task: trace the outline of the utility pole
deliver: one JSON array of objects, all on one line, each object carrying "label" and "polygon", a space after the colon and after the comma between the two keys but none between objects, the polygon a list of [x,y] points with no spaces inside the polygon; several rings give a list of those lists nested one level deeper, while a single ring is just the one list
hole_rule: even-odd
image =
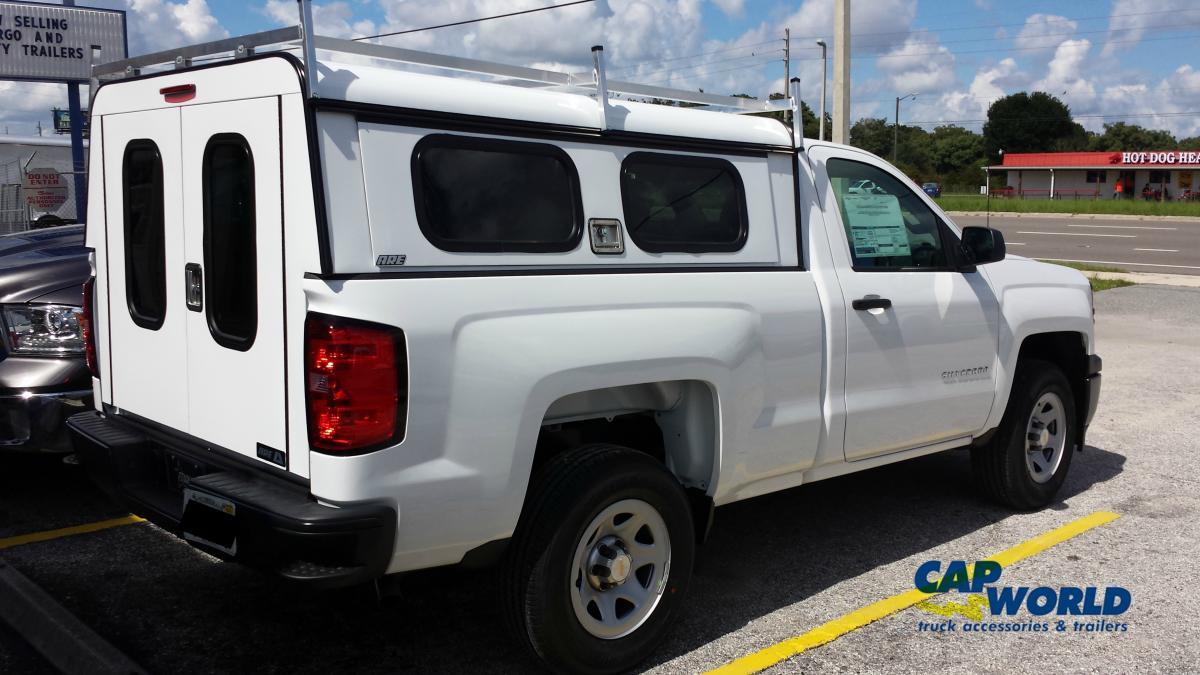
[{"label": "utility pole", "polygon": [[[69,115],[71,128],[70,133],[73,170],[73,193],[75,204],[75,222],[85,222],[86,214],[86,185],[85,164],[82,136],[83,118],[80,96],[80,90],[78,82],[69,82],[67,86]],[[63,6],[75,6],[75,0],[63,0]]]},{"label": "utility pole", "polygon": [[834,35],[835,43],[832,141],[844,144],[849,142],[850,114],[850,0],[834,0]]},{"label": "utility pole", "polygon": [[790,91],[790,28],[785,28],[785,36],[784,40],[785,44],[784,49],[784,86],[783,91],[785,95]]},{"label": "utility pole", "polygon": [[911,93],[902,97],[896,97],[894,136],[893,156],[892,163],[895,164],[897,160],[898,150],[898,141],[899,117],[900,101],[911,98],[915,99],[916,95],[915,93]]},{"label": "utility pole", "polygon": [[825,141],[825,122],[826,100],[826,93],[828,66],[827,57],[827,45],[824,39],[816,40],[816,44],[821,47],[822,55],[822,79],[819,118],[819,140]]}]

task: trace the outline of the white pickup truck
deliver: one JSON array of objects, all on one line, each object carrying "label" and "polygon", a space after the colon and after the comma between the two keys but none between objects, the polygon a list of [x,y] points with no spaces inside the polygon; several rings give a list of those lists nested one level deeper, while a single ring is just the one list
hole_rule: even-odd
[{"label": "white pickup truck", "polygon": [[[855,148],[802,139],[776,118],[717,111],[770,112],[770,104],[608,81],[597,49],[594,74],[561,74],[303,35],[293,29],[260,39],[299,41],[253,55],[253,35],[96,69],[105,82],[93,100],[88,245],[94,252],[86,331],[97,408],[69,420],[77,449],[100,480],[146,517],[210,553],[314,584],[348,585],[433,566],[499,564],[512,628],[537,656],[557,671],[614,672],[634,666],[654,649],[686,592],[696,551],[719,505],[936,452],[969,447],[982,492],[1019,510],[1052,503],[1096,407],[1100,380],[1089,285],[1078,271],[1007,255],[998,231],[957,227],[926,194],[887,162]],[[232,49],[239,56],[189,67],[189,58]],[[636,97],[689,101],[709,109],[635,102]],[[435,67],[491,77],[430,74]],[[155,60],[178,66],[151,73]]]}]

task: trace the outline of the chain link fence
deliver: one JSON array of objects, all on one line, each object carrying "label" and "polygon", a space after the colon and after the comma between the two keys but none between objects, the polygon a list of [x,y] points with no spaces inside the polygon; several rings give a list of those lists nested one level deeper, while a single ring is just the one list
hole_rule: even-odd
[{"label": "chain link fence", "polygon": [[[27,160],[16,158],[0,162],[0,234],[7,234],[39,227],[80,221],[76,213],[74,176],[70,157],[58,158],[40,152]],[[43,169],[48,168],[58,171],[66,188],[66,199],[61,205],[47,210],[29,205],[22,186],[26,167]]]}]

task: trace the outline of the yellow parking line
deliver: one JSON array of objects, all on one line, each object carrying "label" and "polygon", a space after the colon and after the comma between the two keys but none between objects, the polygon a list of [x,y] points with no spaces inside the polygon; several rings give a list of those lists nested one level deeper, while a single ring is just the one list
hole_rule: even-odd
[{"label": "yellow parking line", "polygon": [[132,515],[116,518],[75,526],[21,535],[0,539],[0,550],[27,544],[41,542],[74,535],[95,532],[121,526],[145,522],[143,518]]},{"label": "yellow parking line", "polygon": [[[808,632],[740,658],[709,672],[713,674],[726,675],[756,673],[808,650],[828,643],[858,628],[929,599],[931,595],[914,589],[882,600],[839,617]],[[988,558],[1006,567],[1083,533],[1119,518],[1117,513],[1098,511],[1026,541]]]}]

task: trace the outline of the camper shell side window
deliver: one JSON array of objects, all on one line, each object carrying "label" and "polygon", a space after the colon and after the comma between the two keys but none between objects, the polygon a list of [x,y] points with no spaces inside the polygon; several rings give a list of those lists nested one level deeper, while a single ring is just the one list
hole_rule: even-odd
[{"label": "camper shell side window", "polygon": [[689,253],[736,252],[744,246],[748,235],[747,226],[748,220],[745,191],[739,172],[729,161],[720,158],[645,152],[633,152],[621,164],[620,186],[626,225],[630,238],[642,250],[654,253],[680,252]]},{"label": "camper shell side window", "polygon": [[442,250],[456,252],[564,252],[576,249],[583,235],[583,212],[579,177],[574,163],[562,149],[551,144],[433,133],[419,141],[412,152],[411,169],[418,226],[429,241]]}]

